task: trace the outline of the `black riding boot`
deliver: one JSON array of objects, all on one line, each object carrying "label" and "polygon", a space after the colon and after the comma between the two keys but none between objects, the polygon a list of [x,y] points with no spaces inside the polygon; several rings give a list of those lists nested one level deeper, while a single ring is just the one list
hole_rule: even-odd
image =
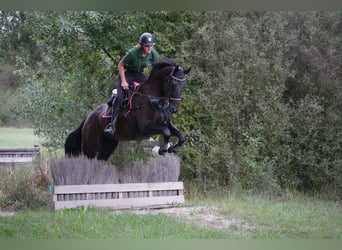
[{"label": "black riding boot", "polygon": [[112,116],[111,121],[106,127],[104,130],[105,133],[111,135],[109,136],[114,136],[116,128],[116,124],[118,117],[120,113],[120,104],[116,97],[113,103],[112,108]]}]

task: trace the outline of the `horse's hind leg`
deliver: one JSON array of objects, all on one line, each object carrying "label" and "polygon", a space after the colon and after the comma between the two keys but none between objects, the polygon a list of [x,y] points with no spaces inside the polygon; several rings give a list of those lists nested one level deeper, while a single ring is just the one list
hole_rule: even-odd
[{"label": "horse's hind leg", "polygon": [[107,161],[111,154],[113,153],[117,146],[119,142],[120,141],[112,140],[111,140],[107,138],[106,137],[103,141],[102,145],[97,156],[98,161],[99,160],[102,160]]},{"label": "horse's hind leg", "polygon": [[82,136],[83,143],[82,148],[83,154],[89,158],[90,159],[94,159],[96,156],[99,149],[100,142],[99,138],[89,133],[89,131],[85,131],[87,132],[83,132],[83,138]]},{"label": "horse's hind leg", "polygon": [[83,145],[83,154],[86,156],[88,157],[86,158],[93,159],[96,157],[96,153],[97,153],[96,149],[92,147],[88,148],[90,147],[84,147]]}]

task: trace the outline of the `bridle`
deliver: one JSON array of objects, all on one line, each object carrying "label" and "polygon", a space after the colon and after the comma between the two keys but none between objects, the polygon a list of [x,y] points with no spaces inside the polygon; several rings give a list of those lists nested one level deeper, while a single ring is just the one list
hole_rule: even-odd
[{"label": "bridle", "polygon": [[[179,78],[173,75],[176,68],[177,67],[174,67],[170,74],[170,77],[175,80],[181,82],[185,81],[186,79],[186,77],[182,78]],[[179,102],[181,102],[181,98],[177,98],[169,97],[168,95],[167,99],[170,101]]]},{"label": "bridle", "polygon": [[181,82],[186,80],[186,77],[182,78],[179,78],[173,75],[174,71],[175,71],[176,67],[174,67],[170,74],[170,77],[176,80],[177,81]]},{"label": "bridle", "polygon": [[[180,98],[176,98],[168,96],[158,97],[150,95],[148,95],[141,93],[137,91],[133,94],[135,94],[146,97],[151,98],[156,98],[169,102],[181,102],[182,99]],[[186,77],[182,78],[179,78],[173,75],[176,68],[177,67],[174,67],[169,76],[170,77],[175,80],[181,82],[182,82],[186,80]]]}]

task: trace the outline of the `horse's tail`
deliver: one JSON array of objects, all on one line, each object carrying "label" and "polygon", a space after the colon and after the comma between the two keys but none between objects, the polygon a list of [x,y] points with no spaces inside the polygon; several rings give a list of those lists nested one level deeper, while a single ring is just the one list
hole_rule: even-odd
[{"label": "horse's tail", "polygon": [[65,155],[70,157],[73,156],[79,156],[82,152],[82,129],[85,122],[85,119],[84,119],[77,129],[76,129],[68,135],[65,141],[64,147],[65,151]]}]

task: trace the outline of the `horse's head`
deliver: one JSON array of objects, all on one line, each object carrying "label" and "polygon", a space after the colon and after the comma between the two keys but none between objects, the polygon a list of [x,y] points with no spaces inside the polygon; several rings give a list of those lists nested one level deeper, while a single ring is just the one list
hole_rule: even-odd
[{"label": "horse's head", "polygon": [[190,72],[191,68],[185,70],[181,67],[177,65],[173,60],[165,58],[153,64],[153,68],[151,74],[152,78],[154,79],[150,81],[155,83],[155,88],[158,89],[158,95],[164,99],[169,105],[169,110],[173,113],[178,112],[180,106],[181,96],[186,84],[186,74]]},{"label": "horse's head", "polygon": [[170,105],[170,110],[173,114],[174,113],[178,112],[180,105],[181,100],[181,96],[186,84],[186,77],[185,75],[190,72],[191,68],[185,70],[181,67],[177,65],[175,66],[174,66],[170,74],[166,77],[166,81],[163,82],[163,87],[166,99],[169,101]]}]

